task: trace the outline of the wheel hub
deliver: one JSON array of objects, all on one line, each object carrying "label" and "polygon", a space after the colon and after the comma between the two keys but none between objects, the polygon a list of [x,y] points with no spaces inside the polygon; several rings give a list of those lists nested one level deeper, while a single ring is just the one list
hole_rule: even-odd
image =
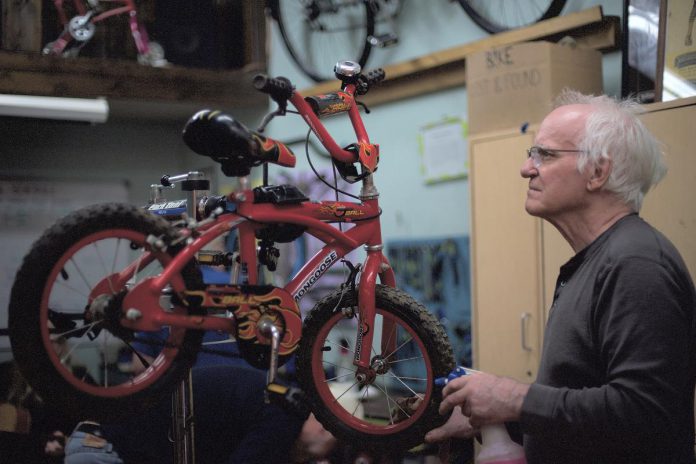
[{"label": "wheel hub", "polygon": [[100,321],[105,319],[106,315],[107,309],[112,300],[112,296],[107,294],[102,294],[94,298],[91,303],[86,309],[85,314],[85,323],[92,323]]},{"label": "wheel hub", "polygon": [[101,329],[106,329],[113,334],[124,338],[128,338],[132,335],[132,331],[123,327],[120,322],[122,316],[121,309],[123,301],[127,292],[124,290],[115,295],[107,294],[102,294],[95,297],[85,311],[84,319],[86,324],[93,324],[92,329],[95,338]]},{"label": "wheel hub", "polygon": [[81,42],[85,42],[89,40],[94,36],[95,30],[95,25],[91,22],[89,15],[77,16],[71,19],[68,26],[70,35],[76,40]]},{"label": "wheel hub", "polygon": [[388,361],[379,355],[372,358],[371,363],[371,367],[375,372],[375,373],[379,375],[383,375],[387,373],[390,369],[390,365]]}]

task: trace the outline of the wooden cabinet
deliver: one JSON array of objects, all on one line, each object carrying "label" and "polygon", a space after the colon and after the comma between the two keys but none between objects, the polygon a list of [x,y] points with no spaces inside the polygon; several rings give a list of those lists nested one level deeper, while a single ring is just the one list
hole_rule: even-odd
[{"label": "wooden cabinet", "polygon": [[473,348],[474,366],[479,369],[529,382],[535,379],[540,355],[541,333],[545,319],[545,276],[548,263],[544,261],[545,247],[553,234],[560,238],[560,234],[537,219],[528,215],[524,209],[527,187],[527,182],[520,177],[520,169],[526,157],[526,148],[533,146],[534,130],[528,130],[525,134],[518,131],[504,131],[473,137],[470,141],[470,168],[472,227],[471,233],[473,290],[472,295]]},{"label": "wooden cabinet", "polygon": [[[559,267],[573,255],[572,250],[555,228],[542,220],[530,216],[523,210],[528,182],[520,177],[520,168],[526,157],[525,150],[533,144],[536,127],[532,126],[525,134],[515,130],[494,132],[470,137],[470,152],[472,291],[472,345],[475,368],[527,382],[533,381],[536,375],[547,312],[551,302]],[[675,102],[650,105],[642,118],[650,130],[663,142],[669,168],[667,176],[646,198],[641,215],[671,239],[686,261],[692,276],[696,276],[696,210],[693,204],[696,194],[696,156],[692,148],[696,116],[696,97]]]},{"label": "wooden cabinet", "polygon": [[694,148],[694,134],[696,130],[696,97],[669,102],[653,104],[646,106],[647,111],[642,117],[645,124],[663,144],[668,170],[666,177],[646,196],[641,214],[644,218],[668,237],[679,250],[689,269],[692,278],[696,278],[696,204],[696,152]]}]

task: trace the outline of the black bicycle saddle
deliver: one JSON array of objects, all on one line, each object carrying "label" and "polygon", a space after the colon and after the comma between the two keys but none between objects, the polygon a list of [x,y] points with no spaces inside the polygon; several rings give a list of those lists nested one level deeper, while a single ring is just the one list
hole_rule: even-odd
[{"label": "black bicycle saddle", "polygon": [[183,130],[183,138],[185,143],[195,152],[201,155],[207,156],[220,163],[223,172],[228,176],[247,176],[252,168],[265,162],[270,162],[292,168],[296,162],[295,156],[287,146],[275,140],[262,136],[256,132],[249,129],[232,117],[220,111],[207,109],[198,112],[189,119]]}]

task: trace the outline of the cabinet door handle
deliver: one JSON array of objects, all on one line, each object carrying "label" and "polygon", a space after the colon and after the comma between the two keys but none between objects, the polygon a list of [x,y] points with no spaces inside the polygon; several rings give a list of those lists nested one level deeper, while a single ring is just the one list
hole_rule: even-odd
[{"label": "cabinet door handle", "polygon": [[526,334],[527,320],[531,317],[531,313],[525,312],[521,316],[520,322],[521,334],[521,344],[522,350],[527,351],[532,351],[532,348],[527,345]]}]

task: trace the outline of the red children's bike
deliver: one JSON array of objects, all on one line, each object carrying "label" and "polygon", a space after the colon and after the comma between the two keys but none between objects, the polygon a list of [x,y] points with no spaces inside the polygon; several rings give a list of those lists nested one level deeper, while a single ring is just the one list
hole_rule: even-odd
[{"label": "red children's bike", "polygon": [[79,52],[93,37],[96,31],[96,25],[105,20],[121,15],[127,15],[130,29],[138,54],[138,63],[154,66],[163,66],[167,64],[162,46],[155,42],[149,40],[147,32],[145,28],[138,18],[138,12],[134,0],[87,0],[86,5],[84,0],[72,0],[71,5],[74,16],[70,17],[65,7],[65,0],[53,0],[63,30],[55,40],[45,45],[43,53],[47,55],[70,56],[76,56]]},{"label": "red children's bike", "polygon": [[[335,74],[343,82],[340,92],[304,98],[286,78],[255,77],[254,86],[277,102],[279,107],[265,119],[288,112],[298,112],[331,155],[340,174],[349,182],[363,182],[358,201],[310,201],[293,185],[265,185],[252,189],[244,188],[225,196],[199,198],[196,211],[173,223],[153,212],[168,213],[180,206],[177,202],[151,205],[150,211],[126,204],[101,204],[74,212],[51,227],[33,246],[19,270],[11,294],[9,323],[14,356],[30,383],[53,404],[84,417],[107,419],[115,415],[139,410],[176,386],[194,362],[205,330],[223,331],[237,340],[241,356],[251,364],[269,370],[269,393],[286,392],[276,376],[278,367],[295,354],[298,380],[314,415],[337,437],[368,448],[384,446],[408,448],[421,442],[425,433],[443,420],[438,413],[439,391],[433,379],[447,375],[455,365],[452,349],[441,325],[427,309],[395,286],[395,275],[382,249],[379,196],[373,180],[380,154],[366,132],[356,99],[385,77],[381,69],[364,75],[355,62],[339,62]],[[247,176],[253,166],[271,163],[292,168],[296,158],[288,147],[249,129],[222,112],[203,110],[188,120],[183,138],[195,152],[214,158],[227,176]],[[306,232],[325,244],[282,288],[261,283],[259,267],[274,269],[280,243],[293,241]],[[319,301],[302,321],[298,304],[328,269],[361,246],[367,255],[360,265],[345,264],[350,268],[345,283]],[[358,140],[345,148],[339,147],[320,121],[322,116],[347,112]],[[229,283],[205,283],[201,271],[206,266],[231,266]],[[239,244],[237,252],[209,251],[214,239],[236,232]],[[195,192],[208,187],[192,173],[162,180],[165,185],[180,180],[184,190]],[[136,355],[146,366],[145,371],[130,372],[124,360]],[[152,344],[158,353],[152,362],[140,350]],[[289,101],[297,111],[286,109]]]}]

